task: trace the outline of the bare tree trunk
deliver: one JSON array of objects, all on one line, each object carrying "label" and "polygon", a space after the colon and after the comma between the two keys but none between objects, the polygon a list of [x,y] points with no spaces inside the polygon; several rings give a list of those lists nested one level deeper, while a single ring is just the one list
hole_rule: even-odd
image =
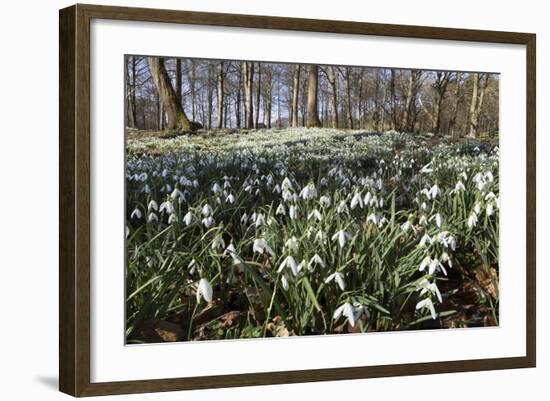
[{"label": "bare tree trunk", "polygon": [[351,93],[350,78],[351,72],[351,68],[346,66],[345,71],[345,79],[346,97],[347,127],[351,129],[353,129],[353,118],[352,114]]},{"label": "bare tree trunk", "polygon": [[338,128],[339,121],[338,116],[338,98],[337,87],[338,83],[337,78],[337,74],[334,67],[331,66],[327,68],[327,76],[329,83],[331,87],[332,103],[333,112],[332,119],[332,124],[333,128]]},{"label": "bare tree trunk", "polygon": [[255,107],[256,111],[254,123],[254,128],[258,127],[260,111],[261,88],[261,77],[262,73],[261,68],[261,63],[257,63],[257,85],[256,100]]},{"label": "bare tree trunk", "polygon": [[[479,115],[480,115],[484,99],[484,96],[489,83],[490,75],[488,74],[482,74],[480,77],[478,74],[474,74],[474,88],[476,95],[479,90],[479,95],[475,103],[475,107],[472,113],[472,105],[470,111],[471,112],[470,119],[470,132],[469,136],[473,137],[477,136],[479,129]],[[483,80],[483,83],[480,89],[478,89],[481,80]],[[472,94],[472,103],[474,102],[474,98]]]},{"label": "bare tree trunk", "polygon": [[245,124],[247,128],[253,128],[254,124],[253,101],[253,92],[252,84],[253,86],[254,65],[253,63],[243,62],[244,85],[245,99],[245,116],[246,124]]},{"label": "bare tree trunk", "polygon": [[308,75],[307,108],[307,113],[308,117],[307,124],[308,127],[320,127],[321,123],[318,116],[318,101],[317,97],[318,87],[318,65],[310,65],[308,68]]},{"label": "bare tree trunk", "polygon": [[409,116],[415,83],[415,78],[416,76],[415,71],[411,70],[408,82],[404,109],[400,126],[400,131],[404,131],[408,130],[409,126]]},{"label": "bare tree trunk", "polygon": [[221,60],[218,65],[218,69],[217,92],[217,116],[216,127],[219,129],[223,127],[224,117],[224,64]]},{"label": "bare tree trunk", "polygon": [[237,83],[236,94],[235,113],[236,123],[236,127],[240,129],[241,127],[241,98],[242,76],[242,70],[241,68],[237,68],[238,79]]},{"label": "bare tree trunk", "polygon": [[175,90],[178,101],[182,104],[182,72],[181,59],[177,58],[175,61],[176,66],[175,70],[176,86]]},{"label": "bare tree trunk", "polygon": [[391,113],[391,129],[394,130],[397,128],[397,101],[396,97],[395,76],[395,71],[394,69],[390,69],[390,91]]},{"label": "bare tree trunk", "polygon": [[161,115],[165,112],[167,116],[167,129],[189,130],[193,131],[197,128],[190,122],[178,101],[176,94],[174,90],[169,76],[165,68],[163,59],[155,57],[148,57],[148,62],[152,77],[158,92],[163,111]]},{"label": "bare tree trunk", "polygon": [[456,123],[458,115],[458,112],[461,100],[461,91],[462,87],[460,82],[462,76],[461,72],[456,72],[456,78],[455,98],[456,98],[454,107],[451,118],[449,124],[449,133],[454,140],[458,137],[458,130],[456,130]]},{"label": "bare tree trunk", "polygon": [[476,113],[477,109],[478,89],[479,79],[479,74],[475,73],[476,74],[472,74],[473,85],[471,102],[470,106],[469,117],[469,132],[468,137],[475,137],[477,132],[477,117]]},{"label": "bare tree trunk", "polygon": [[196,88],[195,84],[196,80],[196,65],[194,60],[190,60],[191,64],[191,79],[189,83],[190,85],[191,98],[192,106],[192,120],[195,121],[196,119],[196,104],[197,106],[196,97]]},{"label": "bare tree trunk", "polygon": [[294,66],[293,83],[292,108],[291,106],[291,127],[297,127],[298,123],[298,104],[299,88],[300,68],[300,64]]}]

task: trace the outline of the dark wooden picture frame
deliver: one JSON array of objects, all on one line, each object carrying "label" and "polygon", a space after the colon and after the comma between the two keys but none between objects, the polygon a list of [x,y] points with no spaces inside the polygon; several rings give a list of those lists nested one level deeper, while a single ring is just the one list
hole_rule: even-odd
[{"label": "dark wooden picture frame", "polygon": [[[59,331],[59,387],[62,392],[75,396],[86,396],[274,384],[472,371],[536,367],[536,269],[535,265],[536,235],[536,40],[535,34],[412,26],[244,15],[116,7],[79,4],[60,10],[59,23],[60,30],[59,109],[60,136],[59,193],[60,256]],[[526,196],[526,356],[501,358],[307,370],[147,380],[91,383],[90,376],[91,351],[90,316],[90,56],[90,23],[93,18],[102,19],[285,30],[464,41],[525,45],[526,49],[526,100],[527,191]]]}]

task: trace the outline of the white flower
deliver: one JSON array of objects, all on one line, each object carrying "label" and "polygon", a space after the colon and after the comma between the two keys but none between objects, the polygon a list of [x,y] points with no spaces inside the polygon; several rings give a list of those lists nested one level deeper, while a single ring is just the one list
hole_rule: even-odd
[{"label": "white flower", "polygon": [[241,220],[241,224],[245,224],[246,223],[248,219],[248,216],[245,212],[241,217],[240,222]]},{"label": "white flower", "polygon": [[344,274],[340,272],[335,272],[327,277],[325,280],[325,283],[329,283],[331,281],[335,281],[338,285],[342,291],[344,291],[346,286],[345,283],[344,278]]},{"label": "white flower", "polygon": [[282,286],[285,291],[288,290],[289,287],[288,280],[287,280],[285,275],[283,275],[282,274],[281,279]]},{"label": "white flower", "polygon": [[436,224],[438,228],[440,228],[442,223],[442,217],[438,212],[437,214],[431,217],[430,220],[434,220],[435,219]]},{"label": "white flower", "polygon": [[441,193],[440,189],[437,184],[436,184],[431,187],[429,192],[432,199],[435,199],[438,195],[442,194]]},{"label": "white flower", "polygon": [[303,260],[298,264],[297,269],[297,271],[300,272],[306,265],[306,264],[305,260]]},{"label": "white flower", "polygon": [[410,221],[407,220],[406,222],[401,225],[401,229],[403,232],[407,232],[409,229],[413,227]]},{"label": "white flower", "polygon": [[491,202],[489,202],[486,207],[486,212],[487,216],[491,216],[492,215],[494,211],[493,207],[493,203]]},{"label": "white flower", "polygon": [[258,213],[255,220],[255,227],[257,228],[265,224],[266,223],[264,215],[262,213]]},{"label": "white flower", "polygon": [[190,272],[190,274],[193,274],[199,266],[195,259],[192,259],[188,265],[188,268]]},{"label": "white flower", "polygon": [[299,246],[299,243],[296,237],[294,236],[290,237],[285,243],[285,246],[288,250],[293,251],[297,250]]},{"label": "white flower", "polygon": [[363,206],[363,200],[360,193],[355,193],[355,194],[352,199],[351,202],[350,206],[352,210],[356,208],[355,207],[359,206],[362,210]]},{"label": "white flower", "polygon": [[211,246],[212,250],[215,250],[219,248],[225,248],[225,242],[222,235],[220,234],[218,235],[216,235],[213,240]]},{"label": "white flower", "polygon": [[467,223],[468,227],[471,228],[475,227],[477,223],[478,220],[477,215],[475,212],[472,212],[469,216]]},{"label": "white flower", "polygon": [[325,243],[327,239],[327,235],[321,230],[319,229],[316,234],[315,237],[315,241],[319,243],[319,244],[323,244]]},{"label": "white flower", "polygon": [[419,224],[422,225],[426,225],[428,221],[427,220],[426,216],[424,215],[422,215],[419,220]]},{"label": "white flower", "polygon": [[209,228],[215,224],[215,221],[212,216],[209,216],[202,219],[202,221],[203,225],[207,228]]},{"label": "white flower", "polygon": [[286,210],[283,204],[281,203],[280,203],[276,210],[275,214],[278,215],[286,215]]},{"label": "white flower", "polygon": [[207,217],[213,214],[213,210],[209,204],[204,204],[202,208],[202,212],[203,216]]},{"label": "white flower", "polygon": [[324,195],[319,198],[319,202],[322,207],[330,207],[331,203],[331,199],[327,196]]},{"label": "white flower", "polygon": [[175,188],[172,192],[170,196],[173,200],[175,200],[179,198],[183,199],[184,197],[183,193],[177,188]]},{"label": "white flower", "polygon": [[126,239],[128,237],[130,233],[130,228],[129,230],[128,226],[126,226],[126,231],[125,229],[126,235]]},{"label": "white flower", "polygon": [[283,190],[292,190],[293,188],[291,183],[287,176],[283,181],[281,186]]},{"label": "white flower", "polygon": [[367,216],[367,223],[378,224],[378,217],[373,213],[372,213]]},{"label": "white flower", "polygon": [[159,211],[160,212],[162,213],[165,212],[168,214],[170,214],[174,213],[174,208],[171,202],[167,201],[161,203]]},{"label": "white flower", "polygon": [[431,314],[433,320],[435,320],[437,316],[433,303],[430,298],[426,298],[421,301],[417,303],[416,308],[417,310],[423,308],[428,308]]},{"label": "white flower", "polygon": [[304,187],[300,192],[299,196],[303,198],[301,199],[308,200],[313,199],[317,197],[317,191],[314,184],[310,183]]},{"label": "white flower", "polygon": [[224,251],[223,254],[223,256],[227,256],[229,254],[232,258],[235,265],[242,263],[242,260],[237,253],[237,252],[233,244],[231,242]]},{"label": "white flower", "polygon": [[318,254],[315,254],[310,260],[308,264],[308,268],[311,272],[313,269],[313,264],[321,266],[323,269],[325,266],[324,262],[322,259]]},{"label": "white flower", "polygon": [[184,223],[188,226],[190,225],[193,219],[193,215],[189,210],[185,215],[183,219]]},{"label": "white flower", "polygon": [[158,211],[158,205],[156,201],[155,200],[151,200],[148,204],[148,211],[149,211],[153,210]]},{"label": "white flower", "polygon": [[274,256],[274,253],[272,249],[268,244],[266,240],[262,238],[258,239],[255,239],[253,243],[253,252],[256,253],[262,254],[265,252],[269,253],[272,256]]},{"label": "white flower", "polygon": [[474,206],[474,212],[479,215],[481,210],[480,204],[478,203],[477,202]]},{"label": "white flower", "polygon": [[337,209],[337,213],[342,214],[340,213],[348,212],[348,208],[346,203],[345,201],[341,201],[338,206]]},{"label": "white flower", "polygon": [[218,193],[222,192],[222,189],[218,183],[214,183],[214,185],[212,187],[212,191],[214,194],[218,194]]},{"label": "white flower", "polygon": [[440,292],[435,282],[430,283],[427,279],[422,279],[418,285],[417,286],[417,291],[420,291],[420,295],[424,295],[425,293],[429,292],[433,295],[436,295],[440,303],[442,302],[442,297]]},{"label": "white flower", "polygon": [[208,303],[212,301],[213,291],[212,287],[208,280],[204,278],[201,278],[198,284],[197,289],[196,296],[197,302],[200,302],[201,296]]},{"label": "white flower", "polygon": [[426,246],[426,243],[432,244],[432,240],[430,236],[428,234],[424,234],[423,237],[422,237],[419,245],[422,247]]},{"label": "white flower", "polygon": [[281,273],[282,271],[285,267],[289,267],[295,277],[298,273],[298,267],[296,262],[294,258],[290,255],[288,255],[279,266],[277,273]]},{"label": "white flower", "polygon": [[148,218],[148,222],[150,223],[156,221],[158,221],[158,218],[156,214],[152,212],[150,214],[149,212]]},{"label": "white flower", "polygon": [[234,198],[233,194],[229,194],[226,198],[226,202],[231,203],[229,204],[234,204],[235,200],[235,196]]},{"label": "white flower", "polygon": [[138,207],[136,207],[131,214],[130,218],[133,219],[134,217],[141,220],[142,214]]},{"label": "white flower", "polygon": [[172,224],[178,221],[177,215],[175,213],[171,213],[168,220],[168,224]]},{"label": "white flower", "polygon": [[429,256],[426,256],[422,261],[419,267],[419,271],[424,271],[425,268],[431,264],[432,260]]},{"label": "white flower", "polygon": [[345,247],[346,242],[352,238],[350,234],[349,234],[343,230],[339,230],[332,236],[331,240],[333,241],[338,240],[338,242],[341,248]]},{"label": "white flower", "polygon": [[295,219],[298,217],[298,213],[299,209],[297,205],[291,205],[289,211],[289,216],[291,219]]},{"label": "white flower", "polygon": [[322,221],[322,216],[320,212],[316,209],[313,210],[313,211],[308,214],[308,220],[312,219],[313,217],[317,219],[318,221]]},{"label": "white flower", "polygon": [[350,303],[344,303],[344,304],[337,308],[334,313],[333,318],[335,320],[337,320],[342,315],[348,319],[349,324],[353,327],[355,326],[355,316],[354,312],[353,307]]},{"label": "white flower", "polygon": [[465,190],[465,187],[462,181],[458,181],[455,186],[455,187],[453,191],[454,193],[458,193]]}]

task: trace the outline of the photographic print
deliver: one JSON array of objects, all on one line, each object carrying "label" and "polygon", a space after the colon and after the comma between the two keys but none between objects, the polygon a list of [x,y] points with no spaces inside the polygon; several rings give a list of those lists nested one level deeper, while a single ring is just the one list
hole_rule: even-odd
[{"label": "photographic print", "polygon": [[125,98],[126,206],[126,344],[184,341],[240,339],[499,326],[499,74],[489,72],[420,70],[373,66],[324,65],[126,55],[125,60]]}]

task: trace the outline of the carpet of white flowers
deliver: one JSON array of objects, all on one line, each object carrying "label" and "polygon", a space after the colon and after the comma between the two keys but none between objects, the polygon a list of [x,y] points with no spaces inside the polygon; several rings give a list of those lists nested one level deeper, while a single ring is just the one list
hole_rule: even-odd
[{"label": "carpet of white flowers", "polygon": [[468,141],[453,144],[446,140],[393,132],[375,134],[359,131],[301,128],[276,130],[205,132],[197,135],[168,138],[127,136],[127,207],[127,335],[130,342],[152,341],[141,336],[140,327],[147,321],[164,321],[181,328],[176,340],[195,340],[367,332],[375,331],[498,325],[498,280],[499,152],[495,143]]}]

